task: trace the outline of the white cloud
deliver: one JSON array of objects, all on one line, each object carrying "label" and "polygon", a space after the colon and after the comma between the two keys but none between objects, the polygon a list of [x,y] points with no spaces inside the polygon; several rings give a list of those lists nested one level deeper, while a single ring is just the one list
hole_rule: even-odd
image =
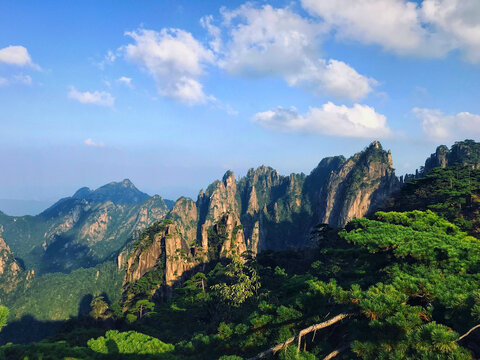
[{"label": "white cloud", "polygon": [[454,140],[480,135],[480,115],[474,114],[467,112],[461,112],[455,115],[448,115],[437,109],[415,108],[414,107],[413,112],[418,119],[422,120],[422,130],[426,137],[433,141]]},{"label": "white cloud", "polygon": [[22,46],[8,46],[0,50],[0,63],[3,63],[11,65],[20,66],[29,66],[34,68],[39,69],[39,66],[33,63],[31,58],[26,48]]},{"label": "white cloud", "polygon": [[207,31],[212,38],[212,39],[209,43],[209,44],[211,48],[214,52],[219,53],[221,50],[222,45],[221,34],[221,29],[213,24],[213,16],[211,15],[207,15],[209,16],[205,16],[200,19],[200,23]]},{"label": "white cloud", "polygon": [[205,47],[188,32],[178,29],[163,29],[158,32],[151,30],[139,29],[139,30],[125,33],[136,42],[124,47],[125,55],[127,59],[139,65],[148,71],[155,80],[158,91],[162,95],[190,105],[204,103],[215,99],[205,94],[199,79],[204,73],[205,65],[214,63],[215,59],[214,53]]},{"label": "white cloud", "polygon": [[114,63],[118,56],[117,52],[119,51],[113,52],[112,50],[108,50],[107,54],[104,56],[103,60],[95,64],[96,65],[102,70],[104,69],[106,65],[109,65]]},{"label": "white cloud", "polygon": [[255,8],[250,4],[246,4],[233,11],[222,10],[223,24],[229,34],[229,41],[226,42],[219,65],[233,75],[257,78],[273,76],[282,76],[290,86],[300,87],[315,93],[320,93],[353,100],[361,99],[371,92],[376,81],[360,74],[346,63],[336,60],[327,60],[319,58],[320,50],[320,36],[325,33],[325,26],[317,22],[312,22],[295,13],[289,8],[277,9],[267,5],[261,8]]},{"label": "white cloud", "polygon": [[6,78],[0,77],[0,87],[5,86],[9,84],[9,82]]},{"label": "white cloud", "polygon": [[89,92],[91,91],[79,92],[76,88],[72,86],[68,93],[68,97],[75,100],[79,101],[80,103],[89,104],[93,104],[101,106],[113,107],[115,99],[110,93],[103,91],[97,91]]},{"label": "white cloud", "polygon": [[442,56],[454,49],[459,49],[464,51],[469,60],[476,62],[480,62],[480,2],[476,0],[425,0],[421,3],[403,0],[302,0],[302,6],[313,15],[320,16],[328,27],[333,28],[339,38],[353,39],[363,43],[380,45],[385,49],[400,54],[416,55],[437,57]]},{"label": "white cloud", "polygon": [[457,48],[463,50],[468,60],[476,63],[480,62],[480,2],[477,0],[424,0],[422,6],[422,14],[425,21],[435,27],[435,31],[449,42],[450,48]]},{"label": "white cloud", "polygon": [[14,82],[26,85],[30,85],[32,84],[32,80],[31,76],[22,74],[16,74],[18,75],[14,75],[13,78]]},{"label": "white cloud", "polygon": [[253,121],[268,129],[284,132],[296,132],[319,135],[324,135],[346,137],[369,138],[381,138],[388,137],[392,132],[388,126],[385,116],[376,112],[374,108],[364,105],[356,104],[351,107],[343,105],[337,106],[329,101],[320,108],[310,108],[308,112],[304,115],[299,114],[296,108],[293,107],[289,109],[279,107],[275,109],[255,114]]},{"label": "white cloud", "polygon": [[105,145],[105,144],[101,142],[97,142],[90,138],[88,138],[84,141],[84,145],[91,147],[104,147]]},{"label": "white cloud", "polygon": [[128,87],[132,87],[132,79],[128,77],[123,76],[117,79],[118,82],[123,84],[127,86]]}]

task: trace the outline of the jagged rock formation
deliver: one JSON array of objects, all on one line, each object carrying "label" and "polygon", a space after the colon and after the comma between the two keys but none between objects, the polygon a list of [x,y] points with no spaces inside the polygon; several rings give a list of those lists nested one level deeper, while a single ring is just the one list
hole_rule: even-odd
[{"label": "jagged rock formation", "polygon": [[[163,262],[164,269],[172,267],[178,272],[186,269],[184,259],[158,260],[166,251],[168,244],[174,244],[191,259],[196,258],[191,264],[198,264],[209,260],[240,255],[247,250],[254,254],[265,249],[277,250],[308,245],[311,229],[319,223],[326,223],[339,228],[355,217],[361,217],[371,211],[401,184],[394,173],[391,154],[383,149],[379,142],[374,142],[363,151],[347,159],[342,156],[323,159],[310,175],[300,174],[281,175],[274,169],[264,166],[249,170],[246,176],[237,181],[233,172],[227,171],[222,180],[213,182],[205,191],[201,190],[196,201],[181,197],[166,217],[173,223],[154,236],[156,245],[144,250],[135,250],[129,259],[127,265],[126,283],[134,281]],[[166,275],[165,280],[167,284],[180,278]],[[119,263],[125,261],[125,254],[119,258]]]},{"label": "jagged rock formation", "polygon": [[151,197],[141,192],[128,180],[117,183],[110,183],[95,190],[84,188],[80,189],[71,197],[62,199],[48,209],[36,216],[13,217],[0,213],[0,224],[4,229],[4,239],[18,258],[22,259],[27,269],[35,269],[38,273],[55,272],[69,272],[77,268],[93,266],[103,261],[122,248],[127,241],[138,236],[141,231],[153,223],[163,218],[168,213],[168,209],[163,199],[158,195]]},{"label": "jagged rock formation", "polygon": [[197,265],[203,260],[203,256],[197,257],[196,249],[190,246],[182,235],[178,230],[176,223],[171,220],[167,219],[152,225],[143,233],[139,241],[134,244],[133,250],[127,249],[120,254],[118,258],[118,263],[120,267],[125,266],[125,273],[124,284],[131,284],[146,274],[153,271],[160,271],[162,279],[161,285],[165,285],[164,288],[167,293],[171,293],[171,288],[175,286],[182,278],[185,272]]},{"label": "jagged rock formation", "polygon": [[19,276],[22,270],[18,263],[16,262],[12,253],[10,249],[3,239],[0,234],[0,293],[8,293],[13,290],[16,286],[19,280]]},{"label": "jagged rock formation", "polygon": [[455,164],[459,164],[465,166],[469,165],[473,168],[478,169],[480,168],[480,144],[472,140],[464,140],[466,141],[456,142],[449,151],[447,146],[443,145],[439,146],[434,154],[433,154],[425,161],[424,172],[427,173],[432,169],[438,167],[444,168]]},{"label": "jagged rock formation", "polygon": [[427,158],[424,166],[417,170],[415,174],[407,174],[403,177],[400,178],[401,182],[407,182],[417,178],[423,177],[433,169],[439,167],[444,168],[448,166],[456,165],[469,166],[473,169],[480,169],[480,143],[467,139],[467,140],[456,142],[450,149],[445,145],[441,145],[437,147],[436,151]]},{"label": "jagged rock formation", "polygon": [[354,218],[362,217],[381,203],[399,186],[399,182],[394,172],[391,153],[384,151],[376,140],[364,151],[355,155],[340,165],[336,172],[332,172],[323,189],[320,220],[321,223],[327,223],[335,227],[341,227]]},{"label": "jagged rock formation", "polygon": [[2,237],[3,229],[0,225],[0,305],[2,302],[2,297],[16,289],[17,285],[21,282],[25,280],[30,280],[34,274],[33,270],[29,272],[24,271],[20,265],[16,260],[9,246],[7,245]]}]

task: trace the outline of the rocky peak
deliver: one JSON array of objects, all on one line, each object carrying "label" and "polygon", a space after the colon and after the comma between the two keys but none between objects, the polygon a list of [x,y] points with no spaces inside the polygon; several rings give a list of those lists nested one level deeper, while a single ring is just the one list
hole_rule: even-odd
[{"label": "rocky peak", "polygon": [[438,146],[435,153],[431,154],[430,157],[426,159],[424,169],[417,170],[415,174],[405,174],[405,181],[424,176],[433,169],[439,167],[443,168],[455,165],[470,166],[475,169],[480,169],[480,143],[468,139],[466,140],[457,142],[449,149],[444,145]]},{"label": "rocky peak", "polygon": [[399,186],[399,182],[393,170],[391,153],[384,150],[378,141],[374,141],[363,151],[354,155],[346,161],[336,170],[332,172],[323,189],[320,208],[320,221],[338,227],[342,226],[355,217],[361,217],[373,209],[395,189]]},{"label": "rocky peak", "polygon": [[228,170],[224,175],[222,179],[223,183],[226,188],[233,187],[236,185],[236,181],[234,173],[230,170]]},{"label": "rocky peak", "polygon": [[196,203],[192,200],[185,197],[181,197],[176,201],[174,206],[167,216],[167,218],[173,220],[177,225],[179,231],[186,240],[190,243],[194,243],[196,239],[197,235],[197,228],[198,216]]},{"label": "rocky peak", "polygon": [[126,179],[120,182],[111,182],[95,190],[92,190],[86,187],[80,189],[71,197],[75,199],[85,200],[91,202],[103,202],[110,201],[116,204],[140,204],[147,200],[150,196],[137,189],[130,180]]},{"label": "rocky peak", "polygon": [[136,189],[133,183],[128,179],[125,179],[120,183],[122,187],[132,189]]}]

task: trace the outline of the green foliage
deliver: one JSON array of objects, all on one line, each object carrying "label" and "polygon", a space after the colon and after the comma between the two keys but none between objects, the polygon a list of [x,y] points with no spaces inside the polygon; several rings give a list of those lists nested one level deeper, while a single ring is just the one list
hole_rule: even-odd
[{"label": "green foliage", "polygon": [[157,288],[164,283],[164,273],[163,264],[159,264],[159,267],[155,268],[156,269],[150,271],[143,276],[128,287],[126,294],[129,296],[137,298],[147,297],[151,296]]},{"label": "green foliage", "polygon": [[95,319],[98,319],[106,316],[105,315],[105,314],[109,307],[103,296],[97,296],[91,301],[90,305],[92,309],[89,315]]},{"label": "green foliage", "polygon": [[135,244],[135,250],[145,251],[153,244],[154,238],[158,233],[166,231],[169,225],[173,224],[173,221],[170,219],[163,219],[156,222],[148,227],[141,233],[140,238]]},{"label": "green foliage", "polygon": [[157,339],[147,335],[133,331],[121,332],[115,330],[111,330],[106,332],[105,336],[100,337],[96,339],[92,339],[88,341],[88,347],[92,350],[99,353],[108,354],[116,353],[121,354],[162,354],[174,351],[174,345],[167,344]]},{"label": "green foliage", "polygon": [[468,167],[457,165],[445,168],[436,168],[431,171],[423,178],[417,179],[405,184],[400,191],[391,198],[386,204],[385,209],[391,211],[432,210],[469,233],[478,236],[480,232],[480,170]]},{"label": "green foliage", "polygon": [[[332,296],[339,306],[360,314],[366,321],[357,328],[369,327],[369,337],[359,332],[352,337],[353,343],[352,350],[360,357],[366,359],[428,358],[443,359],[469,359],[468,351],[456,342],[459,332],[463,332],[479,321],[471,316],[474,302],[478,297],[480,261],[480,241],[460,231],[457,227],[430,211],[424,212],[414,211],[405,213],[393,213],[378,212],[375,216],[377,220],[355,219],[341,236],[355,247],[359,246],[370,254],[369,264],[377,264],[377,275],[372,284],[362,287],[350,284],[349,288],[339,285],[346,281],[342,270],[331,281],[310,281],[311,290],[321,297]],[[387,258],[388,262],[378,262],[377,258]]]},{"label": "green foliage", "polygon": [[8,316],[8,310],[6,307],[2,306],[0,306],[0,330],[6,325]]},{"label": "green foliage", "polygon": [[114,261],[110,261],[96,267],[87,269],[78,269],[69,274],[58,273],[45,275],[34,279],[27,289],[20,288],[9,294],[7,298],[1,300],[10,308],[10,317],[18,319],[27,314],[34,316],[37,320],[64,320],[79,315],[82,301],[92,296],[106,294],[109,301],[115,301],[120,298],[123,278],[124,274],[118,270]]},{"label": "green foliage", "polygon": [[137,314],[140,319],[149,311],[153,310],[155,306],[155,304],[145,299],[144,299],[137,301],[134,307],[130,309],[131,312]]},{"label": "green foliage", "polygon": [[249,298],[256,294],[260,287],[260,283],[256,271],[251,267],[242,263],[239,259],[234,258],[230,264],[228,264],[225,270],[225,275],[226,279],[225,282],[213,285],[212,288],[217,293],[220,300],[225,303],[231,306],[238,307]]},{"label": "green foliage", "polygon": [[[173,357],[178,359],[249,358],[298,334],[300,330],[325,321],[340,313],[353,314],[334,325],[308,334],[301,341],[301,351],[297,353],[296,342],[275,355],[282,359],[307,359],[322,358],[337,348],[346,349],[337,357],[345,359],[470,359],[469,348],[480,342],[480,331],[475,331],[461,341],[458,337],[480,322],[480,241],[464,232],[461,227],[446,220],[431,210],[405,212],[378,212],[370,219],[355,219],[340,233],[327,229],[316,229],[314,243],[320,247],[302,251],[264,252],[244,263],[237,259],[219,259],[202,265],[174,291],[176,296],[166,299],[155,298],[155,306],[149,296],[132,298],[125,319],[115,324],[117,330],[92,334],[87,346],[87,334],[65,334],[63,338],[68,341],[69,348],[62,353],[81,351],[92,358],[118,353]],[[118,314],[122,319],[122,306],[114,303],[105,314]],[[24,354],[28,346],[17,347],[17,354]],[[13,351],[12,345],[0,347],[0,351]],[[144,295],[148,295],[148,287],[138,287]],[[48,346],[61,346],[52,340]],[[114,324],[113,319],[107,319],[106,324]]]},{"label": "green foliage", "polygon": [[137,316],[131,313],[127,314],[125,319],[128,324],[132,324],[137,321]]}]

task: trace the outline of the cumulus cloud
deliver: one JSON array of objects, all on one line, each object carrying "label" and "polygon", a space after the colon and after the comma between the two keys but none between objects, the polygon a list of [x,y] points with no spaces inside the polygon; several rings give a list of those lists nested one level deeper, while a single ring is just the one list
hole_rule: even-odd
[{"label": "cumulus cloud", "polygon": [[457,49],[463,50],[470,61],[480,62],[480,3],[476,0],[424,0],[420,3],[406,0],[358,0],[354,1],[346,0],[302,0],[302,6],[312,15],[321,17],[326,25],[335,30],[339,38],[353,39],[363,43],[381,45],[384,49],[401,54],[409,54],[429,56],[442,56],[452,50]]},{"label": "cumulus cloud", "polygon": [[343,105],[337,106],[329,101],[320,108],[310,108],[308,112],[304,115],[299,114],[296,108],[285,108],[279,107],[275,109],[255,114],[252,120],[267,129],[285,132],[295,132],[319,135],[325,135],[345,137],[370,138],[381,138],[388,137],[392,132],[388,126],[385,116],[376,112],[374,108],[364,105],[356,104],[351,107]]},{"label": "cumulus cloud", "polygon": [[88,138],[84,141],[84,145],[91,147],[104,147],[105,145],[105,144],[101,142],[97,142],[90,138]]},{"label": "cumulus cloud", "polygon": [[117,81],[122,84],[126,85],[128,87],[132,87],[132,79],[128,77],[123,76],[119,78],[118,77]]},{"label": "cumulus cloud", "polygon": [[162,95],[190,105],[205,103],[214,99],[204,93],[203,86],[199,80],[204,73],[204,67],[215,62],[215,54],[199,42],[190,33],[180,29],[163,29],[159,32],[151,30],[139,29],[139,30],[125,33],[136,42],[124,47],[125,55],[127,59],[139,65],[148,71],[155,80],[158,91]]},{"label": "cumulus cloud", "polygon": [[319,58],[320,48],[320,37],[327,30],[323,24],[306,19],[288,8],[277,9],[267,4],[261,8],[257,8],[250,4],[245,4],[233,11],[222,9],[223,24],[228,34],[228,40],[224,45],[221,59],[218,65],[234,75],[256,78],[275,76],[282,76],[290,86],[300,87],[315,93],[320,93],[353,100],[361,99],[371,92],[376,81],[360,74],[346,63],[336,60],[327,60]]},{"label": "cumulus cloud", "polygon": [[31,58],[26,48],[22,46],[8,46],[0,50],[0,63],[4,63],[9,65],[22,66],[28,66],[34,68],[39,69],[39,66],[33,63]]},{"label": "cumulus cloud", "polygon": [[110,93],[103,91],[97,91],[89,92],[91,91],[80,92],[73,86],[69,88],[68,97],[75,100],[85,104],[92,104],[109,107],[113,107],[115,99]]},{"label": "cumulus cloud", "polygon": [[415,108],[412,110],[416,117],[422,121],[422,130],[426,137],[433,141],[455,140],[461,138],[476,136],[480,135],[480,115],[474,114],[467,112],[461,112],[455,115],[448,115],[437,109]]}]

